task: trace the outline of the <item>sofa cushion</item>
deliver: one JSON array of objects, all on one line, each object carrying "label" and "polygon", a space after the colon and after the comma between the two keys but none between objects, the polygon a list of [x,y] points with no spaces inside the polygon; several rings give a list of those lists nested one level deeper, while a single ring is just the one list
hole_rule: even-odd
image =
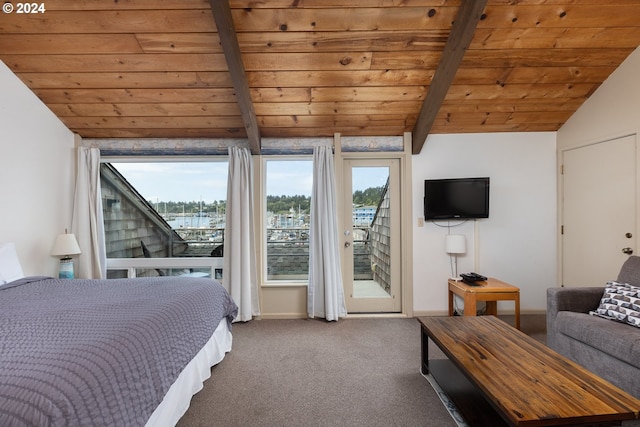
[{"label": "sofa cushion", "polygon": [[583,313],[560,311],[556,319],[559,332],[636,367],[640,367],[640,329],[621,323]]},{"label": "sofa cushion", "polygon": [[640,287],[633,286],[627,283],[612,282],[608,282],[606,286],[598,308],[590,313],[629,324],[633,326],[640,327]]},{"label": "sofa cushion", "polygon": [[636,286],[640,286],[640,257],[634,255],[629,257],[623,264],[620,271],[616,281],[622,283],[628,283]]}]

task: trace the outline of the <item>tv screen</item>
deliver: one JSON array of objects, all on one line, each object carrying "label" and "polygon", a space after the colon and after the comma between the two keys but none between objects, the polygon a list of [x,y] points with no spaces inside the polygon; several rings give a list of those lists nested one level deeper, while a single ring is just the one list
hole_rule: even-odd
[{"label": "tv screen", "polygon": [[489,194],[490,178],[485,176],[480,178],[437,179],[425,180],[424,211],[425,220],[489,218]]}]

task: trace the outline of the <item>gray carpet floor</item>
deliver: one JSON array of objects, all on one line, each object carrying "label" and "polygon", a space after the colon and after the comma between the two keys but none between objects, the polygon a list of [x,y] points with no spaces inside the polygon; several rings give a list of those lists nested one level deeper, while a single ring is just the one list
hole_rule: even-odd
[{"label": "gray carpet floor", "polygon": [[[330,426],[421,426],[456,427],[455,423],[428,382],[420,373],[420,326],[416,319],[372,318],[366,319],[349,318],[329,323],[322,320],[262,320],[233,324],[233,349],[220,364],[212,368],[212,377],[206,381],[203,390],[194,396],[189,409],[177,427],[241,426],[245,427]],[[544,316],[522,316],[522,331],[544,342]],[[434,345],[430,350],[430,357],[445,357]],[[506,316],[504,320],[513,324],[513,317]]]}]

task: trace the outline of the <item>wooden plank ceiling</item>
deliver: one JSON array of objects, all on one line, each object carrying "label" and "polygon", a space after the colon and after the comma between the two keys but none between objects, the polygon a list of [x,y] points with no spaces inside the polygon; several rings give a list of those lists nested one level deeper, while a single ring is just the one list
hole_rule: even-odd
[{"label": "wooden plank ceiling", "polygon": [[[259,150],[259,137],[307,137],[330,136],[337,132],[350,136],[391,136],[415,131],[414,152],[419,152],[428,133],[556,131],[640,43],[640,0],[490,0],[476,18],[465,19],[461,0],[229,0],[110,0],[54,0],[45,2],[45,13],[0,13],[0,58],[71,130],[86,138],[248,138],[255,141],[254,152]],[[455,60],[454,50],[461,52],[459,68]],[[465,31],[470,43],[465,52]]]}]

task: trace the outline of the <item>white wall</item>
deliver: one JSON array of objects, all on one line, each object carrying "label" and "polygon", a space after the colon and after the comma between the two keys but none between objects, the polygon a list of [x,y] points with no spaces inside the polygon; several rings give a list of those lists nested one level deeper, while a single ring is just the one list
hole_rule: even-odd
[{"label": "white wall", "polygon": [[0,62],[0,197],[2,205],[0,217],[0,242],[15,242],[25,275],[56,275],[58,260],[50,255],[55,236],[71,226],[74,168],[74,135],[47,108],[4,64]]},{"label": "white wall", "polygon": [[560,129],[557,136],[558,149],[574,147],[638,133],[640,126],[640,48],[637,48],[609,77]]},{"label": "white wall", "polygon": [[[422,313],[445,313],[447,309],[447,278],[451,276],[449,257],[445,252],[445,237],[448,230],[428,221],[420,228],[417,222],[423,215],[424,180],[434,178],[454,178],[487,176],[491,178],[489,218],[470,221],[451,229],[451,234],[464,234],[467,239],[467,253],[458,258],[458,272],[475,271],[486,276],[495,277],[521,288],[521,311],[539,312],[546,309],[546,288],[557,286],[556,224],[556,132],[540,133],[513,133],[430,135],[420,154],[413,156],[413,204],[414,310],[418,315]],[[499,312],[513,312],[513,302],[499,302]],[[461,221],[451,221],[452,225]],[[441,221],[436,224],[447,225]]]}]

